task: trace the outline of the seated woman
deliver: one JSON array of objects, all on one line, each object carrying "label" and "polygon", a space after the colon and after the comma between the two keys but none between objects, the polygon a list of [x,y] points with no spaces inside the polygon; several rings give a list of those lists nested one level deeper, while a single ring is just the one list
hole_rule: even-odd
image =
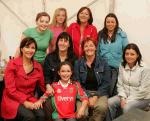
[{"label": "seated woman", "polygon": [[51,90],[50,85],[53,81],[57,79],[57,69],[59,64],[64,61],[68,61],[72,64],[74,64],[74,63],[76,59],[76,58],[73,52],[73,45],[71,36],[66,32],[62,32],[58,37],[56,43],[56,48],[54,52],[47,55],[45,60],[44,62],[44,66],[43,71],[44,69],[44,75],[45,79],[46,87],[50,92],[51,94]]},{"label": "seated woman", "polygon": [[122,112],[126,112],[133,108],[139,108],[141,109],[147,107],[150,102],[150,69],[145,65],[141,62],[142,58],[142,56],[138,47],[136,44],[130,43],[132,44],[128,44],[124,50],[123,55],[123,60],[122,64],[119,69],[119,74],[117,86],[118,87],[117,92],[118,90],[118,95],[113,97],[109,99],[109,107],[111,114],[112,119],[114,119],[116,116],[116,112],[119,107],[124,111]]},{"label": "seated woman", "polygon": [[2,101],[1,106],[1,116],[5,119],[13,119],[17,118],[20,121],[45,121],[45,115],[40,102],[35,96],[34,98],[34,93],[37,82],[38,83],[42,90],[45,91],[44,80],[44,78],[41,66],[39,63],[33,60],[33,57],[37,49],[37,45],[35,40],[33,38],[27,37],[22,40],[20,44],[20,49],[21,55],[18,57],[14,59],[10,60],[6,68],[4,77],[5,87],[3,93]]},{"label": "seated woman", "polygon": [[[44,63],[44,68],[43,68],[45,80],[46,86],[46,88],[49,94],[53,95],[54,92],[52,87],[50,85],[53,81],[57,79],[57,70],[58,66],[61,62],[68,61],[72,64],[74,64],[75,60],[76,60],[76,58],[73,52],[73,45],[71,36],[66,32],[61,32],[56,41],[56,47],[55,51],[47,55],[45,60]],[[52,109],[50,104],[51,100],[49,99],[48,99],[45,104],[46,116],[47,120],[51,120],[51,117],[50,112],[52,112]]]},{"label": "seated woman", "polygon": [[[89,37],[82,41],[82,47],[84,54],[84,56],[75,63],[74,72],[75,80],[80,80],[81,85],[85,91],[89,98],[89,112],[90,110],[89,117],[89,121],[103,121],[103,120],[105,117],[108,107],[107,102],[108,104],[107,96],[108,96],[110,80],[110,69],[106,61],[101,59],[97,56],[96,55],[96,41]],[[79,105],[77,103],[77,109]]]}]

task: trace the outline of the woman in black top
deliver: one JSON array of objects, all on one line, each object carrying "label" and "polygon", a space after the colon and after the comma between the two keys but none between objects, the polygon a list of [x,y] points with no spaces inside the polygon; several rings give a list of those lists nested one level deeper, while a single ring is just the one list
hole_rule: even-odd
[{"label": "woman in black top", "polygon": [[62,32],[58,37],[56,43],[56,50],[52,53],[48,54],[44,62],[44,73],[45,81],[47,89],[50,89],[50,85],[52,82],[57,80],[57,68],[60,63],[60,62],[67,61],[71,62],[73,65],[76,58],[74,55],[73,48],[72,40],[71,36],[67,33],[66,32]]},{"label": "woman in black top", "polygon": [[[73,45],[71,36],[67,33],[65,32],[61,32],[56,41],[56,48],[54,52],[47,55],[44,62],[43,68],[45,81],[46,85],[47,93],[50,93],[48,94],[53,95],[54,92],[52,87],[50,85],[52,82],[57,81],[57,69],[60,63],[64,61],[68,61],[72,64],[74,65],[74,63],[76,59],[76,58],[73,51]],[[50,115],[52,111],[51,103],[51,99],[50,98],[46,101],[45,106],[45,108],[47,121],[51,120],[51,115]]]}]

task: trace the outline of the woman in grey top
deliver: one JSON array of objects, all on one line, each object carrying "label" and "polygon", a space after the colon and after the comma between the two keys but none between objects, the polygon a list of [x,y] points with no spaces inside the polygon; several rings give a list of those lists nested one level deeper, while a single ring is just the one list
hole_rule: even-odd
[{"label": "woman in grey top", "polygon": [[109,99],[109,107],[111,114],[112,119],[114,119],[116,116],[116,111],[118,107],[122,107],[120,108],[124,111],[122,112],[126,112],[133,108],[139,108],[141,109],[147,107],[150,102],[150,70],[146,65],[141,62],[142,58],[142,56],[138,47],[136,44],[130,43],[132,44],[128,44],[124,50],[123,55],[123,60],[122,64],[119,69],[119,74],[117,86],[118,95],[113,97]]}]

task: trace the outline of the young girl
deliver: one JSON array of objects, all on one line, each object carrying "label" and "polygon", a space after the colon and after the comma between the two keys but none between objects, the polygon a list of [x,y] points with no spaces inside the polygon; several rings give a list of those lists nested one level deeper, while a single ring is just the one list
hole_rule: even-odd
[{"label": "young girl", "polygon": [[[84,112],[87,106],[88,100],[87,96],[86,95],[80,85],[79,82],[74,81],[71,79],[73,68],[71,64],[68,62],[67,61],[60,63],[60,64],[58,68],[58,72],[59,78],[58,82],[54,82],[50,85],[52,86],[54,90],[54,94],[52,98],[52,106],[53,108],[52,119],[56,121],[65,121],[63,120],[71,121],[75,121],[77,117],[78,118],[81,118],[84,114]],[[76,99],[78,98],[82,101],[82,105],[80,109],[75,114],[75,109]],[[47,98],[47,94],[45,92],[44,96],[41,97],[41,100],[45,100]]]}]

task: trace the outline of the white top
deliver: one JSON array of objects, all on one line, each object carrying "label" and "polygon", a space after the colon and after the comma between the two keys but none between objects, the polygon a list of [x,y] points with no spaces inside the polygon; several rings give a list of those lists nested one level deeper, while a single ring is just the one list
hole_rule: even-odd
[{"label": "white top", "polygon": [[119,73],[117,87],[118,87],[117,91],[118,89],[118,95],[122,97],[127,99],[127,102],[135,100],[146,99],[150,99],[150,69],[148,68],[143,64],[140,64],[143,66],[139,66],[137,63],[131,70],[127,64],[125,67],[125,68],[122,66],[119,67]]}]

